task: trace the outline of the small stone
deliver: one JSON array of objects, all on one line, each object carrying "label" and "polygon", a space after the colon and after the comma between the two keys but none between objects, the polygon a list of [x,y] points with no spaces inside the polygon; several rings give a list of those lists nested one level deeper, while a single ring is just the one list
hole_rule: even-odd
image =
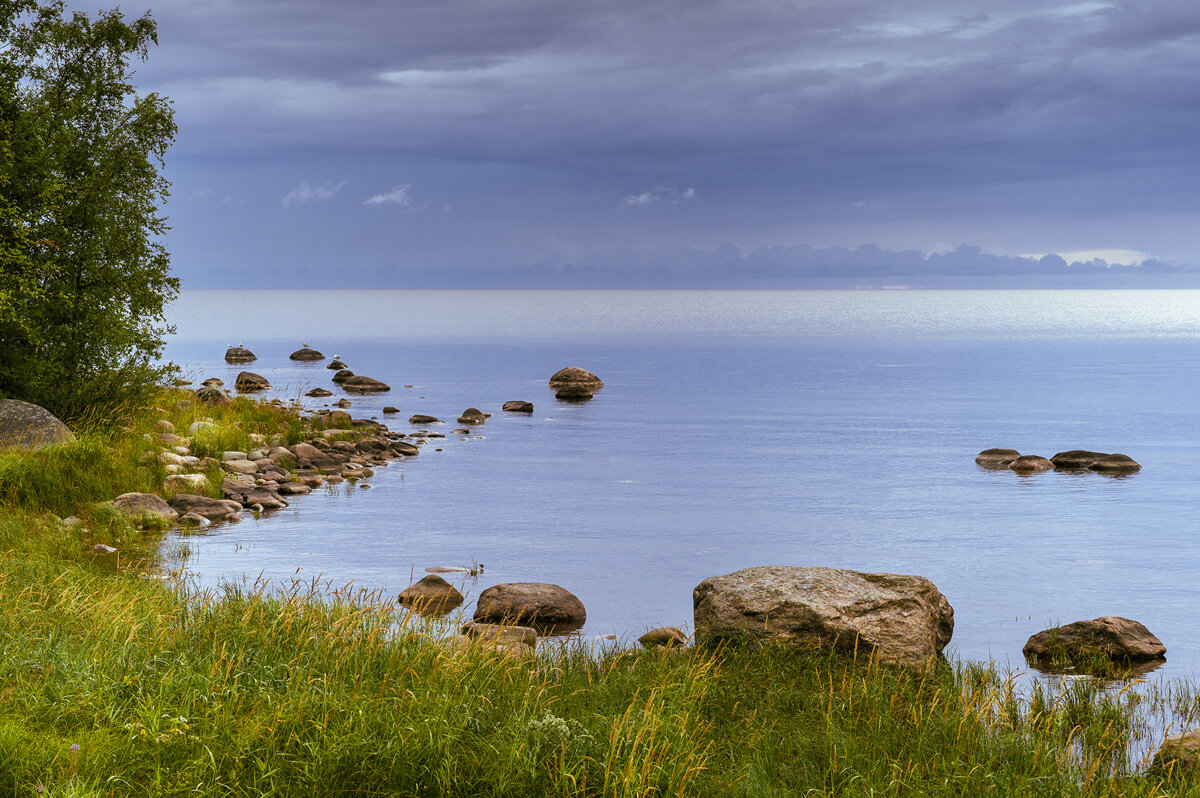
[{"label": "small stone", "polygon": [[386,415],[390,415],[395,414],[400,412],[399,408],[394,407],[390,406],[385,406],[382,411]]},{"label": "small stone", "polygon": [[106,555],[116,553],[118,549],[101,543],[96,543],[91,550],[94,554],[101,555]]},{"label": "small stone", "polygon": [[436,423],[444,423],[443,421],[433,416],[421,414],[415,414],[409,418],[409,423],[413,425],[424,425]]},{"label": "small stone", "polygon": [[481,411],[475,408],[468,408],[457,418],[457,422],[461,424],[472,425],[480,425],[484,424],[488,416]]}]

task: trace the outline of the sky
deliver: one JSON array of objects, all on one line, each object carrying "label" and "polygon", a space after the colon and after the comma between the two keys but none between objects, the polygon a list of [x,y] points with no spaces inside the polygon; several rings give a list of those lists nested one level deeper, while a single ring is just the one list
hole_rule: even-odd
[{"label": "sky", "polygon": [[137,69],[137,87],[172,98],[180,130],[165,169],[173,183],[167,244],[184,287],[739,287],[991,283],[1106,280],[1117,285],[1193,279],[1200,254],[1200,4],[1187,0],[1060,2],[1056,0],[772,0],[160,0],[149,7],[159,26],[159,45]]}]

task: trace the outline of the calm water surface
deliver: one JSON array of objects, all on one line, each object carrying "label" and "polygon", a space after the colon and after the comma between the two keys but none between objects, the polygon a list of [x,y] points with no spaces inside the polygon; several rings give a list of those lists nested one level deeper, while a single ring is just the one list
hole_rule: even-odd
[{"label": "calm water surface", "polygon": [[[282,583],[298,575],[398,593],[429,566],[486,563],[485,576],[465,583],[470,596],[499,581],[557,582],[580,596],[589,611],[585,633],[635,636],[653,625],[691,625],[691,590],[703,577],[761,564],[815,565],[925,575],[947,595],[957,615],[950,655],[1024,666],[1019,652],[1027,636],[1049,625],[1114,613],[1143,621],[1169,648],[1163,676],[1193,676],[1200,664],[1196,577],[1200,572],[1200,427],[1194,407],[1200,372],[1200,291],[751,292],[189,291],[171,309],[178,331],[166,353],[198,379],[219,375],[229,384],[240,369],[221,360],[226,345],[246,344],[260,359],[248,368],[267,377],[287,399],[331,382],[325,364],[294,364],[286,355],[305,342],[392,386],[389,395],[351,398],[355,416],[377,416],[403,432],[413,412],[452,419],[470,405],[496,414],[472,436],[430,443],[419,458],[378,469],[370,491],[344,487],[295,499],[286,511],[184,539],[192,551],[185,563],[202,586],[262,576]],[[1127,478],[1049,473],[1025,477],[977,468],[974,455],[994,445],[1047,456],[1075,447],[1126,453],[1143,463],[1143,471]],[[565,364],[599,373],[607,386],[587,405],[557,404],[545,381]],[[511,398],[534,402],[533,417],[498,411]],[[382,406],[395,404],[402,413],[384,420]]]}]

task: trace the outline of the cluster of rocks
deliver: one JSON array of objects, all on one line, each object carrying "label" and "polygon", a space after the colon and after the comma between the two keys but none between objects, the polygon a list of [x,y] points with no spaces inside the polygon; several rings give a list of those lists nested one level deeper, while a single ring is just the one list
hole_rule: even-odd
[{"label": "cluster of rocks", "polygon": [[[338,369],[332,380],[349,393],[367,394],[390,391],[390,386],[383,382],[373,378],[355,374],[347,368],[345,363],[336,358],[326,368]],[[239,374],[235,382],[235,388],[240,392],[255,392],[265,390],[271,387],[269,381],[261,375],[247,371]],[[240,345],[228,347],[224,359],[229,363],[246,363],[256,361],[256,356],[248,349]],[[305,344],[302,348],[293,352],[289,356],[290,360],[302,362],[313,362],[326,359],[320,351],[309,347]],[[325,389],[317,388],[305,394],[311,396],[329,396],[333,394]]]},{"label": "cluster of rocks", "polygon": [[1072,450],[1058,453],[1050,458],[1034,455],[1022,455],[1015,449],[993,448],[979,452],[975,462],[983,468],[1009,470],[1019,473],[1038,473],[1052,470],[1065,471],[1081,471],[1088,470],[1111,475],[1131,474],[1141,469],[1141,465],[1127,455],[1118,453],[1113,454],[1083,450]]}]

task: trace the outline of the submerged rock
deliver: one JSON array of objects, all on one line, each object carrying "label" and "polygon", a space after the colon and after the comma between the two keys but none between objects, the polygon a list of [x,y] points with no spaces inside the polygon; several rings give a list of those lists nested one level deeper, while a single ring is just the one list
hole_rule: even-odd
[{"label": "submerged rock", "polygon": [[332,396],[332,392],[322,388],[315,388],[305,393],[305,395],[309,397],[320,398]]},{"label": "submerged rock", "polygon": [[[432,416],[421,414],[415,414],[408,419],[409,423],[413,425],[424,425],[438,423],[444,423],[442,420]],[[387,409],[385,408],[384,412],[386,413]]]},{"label": "submerged rock", "polygon": [[555,398],[562,401],[579,402],[584,402],[590,400],[594,397],[593,391],[588,387],[581,385],[568,385],[558,389],[555,394]]},{"label": "submerged rock", "polygon": [[389,385],[379,380],[364,376],[355,375],[342,380],[340,384],[345,391],[355,393],[370,393],[387,392],[391,390]]},{"label": "submerged rock", "polygon": [[485,423],[490,414],[484,413],[476,408],[467,408],[457,419],[457,423],[469,425],[481,425]]},{"label": "submerged rock", "polygon": [[335,384],[342,384],[348,379],[355,376],[353,372],[348,369],[342,369],[335,373],[331,379]]},{"label": "submerged rock", "polygon": [[692,591],[696,636],[701,641],[731,640],[767,642],[850,653],[873,654],[887,660],[921,664],[940,654],[952,637],[954,613],[948,601],[929,580],[919,576],[860,572],[840,569],[775,565],[755,567],[705,579]]}]

